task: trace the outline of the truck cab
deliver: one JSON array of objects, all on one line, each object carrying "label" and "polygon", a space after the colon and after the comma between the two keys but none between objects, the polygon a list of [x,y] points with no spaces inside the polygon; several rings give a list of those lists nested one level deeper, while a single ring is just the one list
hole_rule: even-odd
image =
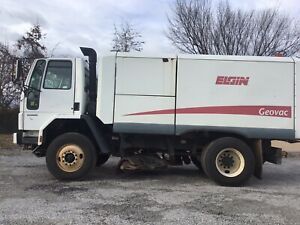
[{"label": "truck cab", "polygon": [[37,145],[41,145],[42,131],[55,119],[66,119],[79,118],[86,111],[88,94],[88,68],[87,64],[83,59],[77,58],[70,59],[50,58],[52,59],[47,58],[43,59],[38,59],[34,61],[24,85],[24,91],[21,96],[20,105],[19,122],[18,126],[20,131],[18,135],[18,143],[34,146]]}]

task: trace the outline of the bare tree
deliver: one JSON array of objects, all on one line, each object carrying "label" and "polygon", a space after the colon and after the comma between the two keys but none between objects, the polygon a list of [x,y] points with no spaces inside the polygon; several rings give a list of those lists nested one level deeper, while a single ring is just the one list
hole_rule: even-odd
[{"label": "bare tree", "polygon": [[[11,47],[6,44],[0,43],[0,107],[4,107],[4,108],[17,106],[19,101],[21,91],[19,86],[12,82],[12,76],[14,73],[14,66],[17,58],[22,58],[23,64],[23,75],[22,79],[25,80],[27,74],[34,59],[41,58],[46,56],[46,48],[41,42],[45,37],[40,26],[41,25],[34,25],[28,32],[18,40],[15,46],[16,47],[15,51],[11,51]],[[17,49],[21,52],[17,55],[16,53]]]},{"label": "bare tree", "polygon": [[172,17],[169,17],[169,31],[167,35],[174,45],[182,52],[196,54],[211,54],[234,55],[247,55],[270,56],[274,55],[278,52],[282,52],[286,55],[293,55],[300,51],[300,34],[299,25],[296,20],[280,13],[278,9],[252,10],[246,11],[239,9],[232,8],[228,2],[220,1],[214,9],[210,0],[177,0],[174,8]]},{"label": "bare tree", "polygon": [[0,108],[2,107],[6,108],[17,104],[19,99],[18,97],[20,93],[20,89],[13,84],[12,80],[12,76],[14,72],[14,66],[16,59],[16,58],[10,51],[9,46],[4,44],[0,43]]},{"label": "bare tree", "polygon": [[46,48],[41,42],[46,36],[47,35],[42,32],[41,26],[38,24],[36,24],[24,35],[17,41],[17,46],[19,50],[23,50],[23,56],[29,58],[41,58],[45,56],[46,54]]},{"label": "bare tree", "polygon": [[142,36],[139,32],[136,31],[130,23],[126,22],[123,22],[118,28],[115,24],[114,26],[114,30],[113,47],[113,51],[127,52],[134,51],[142,51],[143,47],[142,47],[145,42],[141,40]]},{"label": "bare tree", "polygon": [[21,56],[23,63],[23,73],[25,77],[23,78],[25,79],[28,73],[32,63],[34,59],[46,57],[47,53],[47,48],[43,45],[43,41],[46,37],[46,35],[42,30],[41,26],[38,24],[36,24],[31,27],[29,31],[28,31],[19,39],[17,41],[16,45],[19,51],[21,51]]}]

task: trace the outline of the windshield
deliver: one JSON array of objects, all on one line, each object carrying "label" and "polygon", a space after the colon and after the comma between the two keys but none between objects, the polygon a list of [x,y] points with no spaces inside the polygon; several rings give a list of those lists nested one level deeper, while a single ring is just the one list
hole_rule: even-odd
[{"label": "windshield", "polygon": [[34,70],[33,70],[31,78],[30,77],[29,87],[31,87],[38,90],[40,89],[42,79],[46,63],[46,61],[44,60],[38,60],[36,64]]}]

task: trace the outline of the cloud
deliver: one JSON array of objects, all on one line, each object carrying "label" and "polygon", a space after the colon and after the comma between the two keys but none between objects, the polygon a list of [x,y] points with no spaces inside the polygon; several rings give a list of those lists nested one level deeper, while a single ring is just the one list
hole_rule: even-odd
[{"label": "cloud", "polygon": [[121,21],[125,19],[130,21],[142,34],[146,42],[145,50],[150,51],[155,51],[168,50],[170,46],[164,34],[166,27],[166,12],[168,11],[170,0],[155,1],[149,0],[124,0],[120,1],[112,0],[71,1],[72,0],[32,1],[23,1],[23,4],[15,0],[4,0],[0,14],[1,23],[0,26],[0,41],[13,41],[18,38],[29,28],[31,24],[40,23],[47,34],[46,44],[50,49],[57,45],[56,54],[80,54],[78,47],[83,45],[93,47],[102,52],[110,52],[113,33],[113,24]]},{"label": "cloud", "polygon": [[[167,29],[167,16],[170,12],[170,6],[177,0],[87,0],[83,1],[65,0],[32,0],[28,1],[22,0],[2,0],[0,12],[0,41],[8,41],[12,43],[28,30],[31,25],[35,23],[40,23],[47,36],[45,43],[50,52],[54,47],[56,55],[70,55],[80,56],[79,46],[89,46],[94,48],[101,54],[105,54],[109,52],[111,48],[113,35],[113,24],[121,22],[123,20],[127,20],[134,24],[135,28],[141,32],[146,42],[144,47],[144,51],[149,53],[156,52],[172,52],[176,51],[165,36]],[[242,1],[230,0],[233,5],[246,9],[251,8],[263,8],[273,6],[277,4],[278,0],[246,0]],[[296,0],[286,0],[282,4],[284,10],[299,14],[299,7]]]},{"label": "cloud", "polygon": [[274,8],[278,8],[285,13],[289,14],[293,16],[299,16],[300,12],[299,0],[242,0],[244,1],[229,0],[230,3],[238,7],[246,10],[251,9],[257,9]]}]

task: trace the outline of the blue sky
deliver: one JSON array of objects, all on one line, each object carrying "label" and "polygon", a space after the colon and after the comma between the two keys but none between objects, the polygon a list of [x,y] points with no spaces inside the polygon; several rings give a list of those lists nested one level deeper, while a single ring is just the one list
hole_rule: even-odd
[{"label": "blue sky", "polygon": [[[144,52],[150,53],[157,52],[176,52],[169,41],[165,36],[168,26],[167,19],[167,15],[170,15],[170,9],[176,0],[70,0],[1,0],[0,17],[0,41],[5,42],[12,43],[22,35],[34,23],[40,23],[47,34],[47,38],[45,43],[50,53],[53,48],[55,55],[64,56],[80,55],[78,46],[89,46],[95,48],[99,53],[104,54],[109,52],[111,48],[113,35],[113,27],[114,23],[119,24],[121,21],[126,20],[133,24],[136,30],[140,31],[146,43],[144,46]],[[228,0],[233,6],[245,9],[258,9],[278,6],[286,13],[296,17],[300,16],[300,7],[299,0]]]}]

